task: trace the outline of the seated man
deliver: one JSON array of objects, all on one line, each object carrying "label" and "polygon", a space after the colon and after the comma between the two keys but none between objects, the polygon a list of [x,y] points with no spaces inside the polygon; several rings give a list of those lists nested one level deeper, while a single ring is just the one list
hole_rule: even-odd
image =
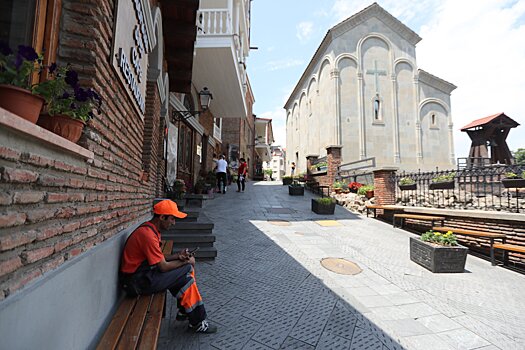
[{"label": "seated man", "polygon": [[189,319],[189,327],[198,333],[213,333],[217,331],[217,327],[210,324],[206,319],[206,313],[203,302],[195,281],[194,269],[195,257],[186,249],[178,253],[165,258],[160,247],[161,243],[160,231],[169,229],[175,222],[175,218],[183,218],[188,215],[179,211],[176,203],[170,200],[163,200],[153,206],[154,216],[150,221],[144,223],[129,236],[125,244],[120,270],[121,284],[128,294],[133,295],[142,294],[146,295],[168,290],[177,300],[179,311],[176,317],[177,320]]}]

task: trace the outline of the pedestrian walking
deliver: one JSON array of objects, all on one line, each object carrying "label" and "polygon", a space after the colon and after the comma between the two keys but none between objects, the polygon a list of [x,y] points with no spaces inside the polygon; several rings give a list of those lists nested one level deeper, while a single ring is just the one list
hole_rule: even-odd
[{"label": "pedestrian walking", "polygon": [[227,179],[227,172],[228,164],[225,159],[224,155],[220,155],[218,160],[216,170],[217,168],[217,184],[219,191],[223,193],[224,194],[226,193]]},{"label": "pedestrian walking", "polygon": [[240,164],[238,170],[237,186],[238,188],[237,192],[244,192],[245,188],[245,184],[247,173],[247,164],[244,158],[240,158]]}]

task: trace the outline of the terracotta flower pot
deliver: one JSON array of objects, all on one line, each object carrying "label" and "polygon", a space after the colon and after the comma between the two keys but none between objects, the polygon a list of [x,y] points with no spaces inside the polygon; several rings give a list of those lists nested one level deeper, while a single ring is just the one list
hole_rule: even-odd
[{"label": "terracotta flower pot", "polygon": [[47,114],[42,114],[38,121],[38,125],[68,140],[74,143],[78,142],[82,134],[82,131],[85,125],[83,121],[77,119],[73,119],[68,116],[61,115],[57,115],[51,116]]},{"label": "terracotta flower pot", "polygon": [[14,86],[1,84],[0,87],[0,107],[1,107],[9,111],[34,124],[38,121],[39,115],[44,103],[44,99],[42,97],[32,94],[31,91]]}]

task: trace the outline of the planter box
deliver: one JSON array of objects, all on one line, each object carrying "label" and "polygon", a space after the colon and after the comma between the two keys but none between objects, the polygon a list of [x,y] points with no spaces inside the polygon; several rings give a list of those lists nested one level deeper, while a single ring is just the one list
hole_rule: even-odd
[{"label": "planter box", "polygon": [[293,181],[293,179],[291,178],[284,178],[282,179],[283,185],[291,185]]},{"label": "planter box", "polygon": [[311,208],[312,211],[318,214],[333,215],[335,211],[336,202],[335,204],[335,202],[331,204],[327,205],[325,205],[321,204],[314,199],[312,199]]},{"label": "planter box", "polygon": [[416,263],[435,273],[456,273],[463,272],[465,266],[468,248],[461,246],[440,246],[421,241],[419,238],[410,237],[410,259]]},{"label": "planter box", "polygon": [[289,195],[296,196],[304,196],[304,187],[302,186],[288,186],[289,190]]},{"label": "planter box", "polygon": [[525,186],[525,179],[521,179],[519,178],[517,179],[502,179],[501,181],[504,187],[507,188],[524,188]]},{"label": "planter box", "polygon": [[415,183],[413,184],[403,185],[399,185],[399,189],[402,191],[409,190],[416,190],[417,188],[417,184]]},{"label": "planter box", "polygon": [[455,185],[455,182],[453,181],[449,181],[447,182],[437,182],[431,183],[429,184],[429,188],[430,190],[449,189],[454,189]]}]

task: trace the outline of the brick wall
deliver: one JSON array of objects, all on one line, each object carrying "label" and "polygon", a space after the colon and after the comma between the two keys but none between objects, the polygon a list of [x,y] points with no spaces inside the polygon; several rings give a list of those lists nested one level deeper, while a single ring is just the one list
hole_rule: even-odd
[{"label": "brick wall", "polygon": [[[0,301],[41,275],[55,269],[66,261],[86,252],[124,229],[133,221],[149,212],[152,200],[162,189],[160,176],[163,163],[159,158],[162,143],[161,128],[157,105],[158,95],[150,88],[147,97],[147,114],[144,121],[135,111],[129,98],[110,64],[115,0],[63,0],[63,6],[58,55],[59,62],[72,64],[79,73],[81,83],[96,89],[103,99],[102,113],[89,123],[79,144],[95,153],[94,161],[90,164],[79,158],[49,147],[30,139],[9,139],[0,146]],[[147,182],[140,179],[143,168],[149,175]]]},{"label": "brick wall", "polygon": [[375,199],[377,204],[382,205],[391,205],[395,204],[395,183],[391,182],[390,179],[395,170],[387,169],[380,169],[374,171],[374,193]]}]

